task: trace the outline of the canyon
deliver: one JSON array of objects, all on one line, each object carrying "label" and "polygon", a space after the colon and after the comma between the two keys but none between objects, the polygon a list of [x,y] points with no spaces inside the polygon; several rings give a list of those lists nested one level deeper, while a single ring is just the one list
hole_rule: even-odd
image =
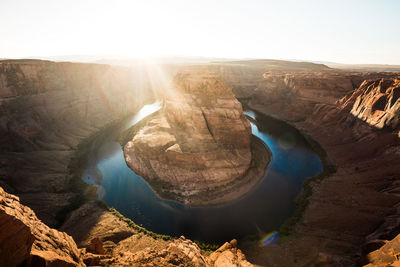
[{"label": "canyon", "polygon": [[[233,100],[234,96],[253,109],[292,124],[321,145],[326,152],[324,173],[306,181],[298,200],[299,208],[296,221],[285,226],[290,234],[271,246],[261,247],[256,244],[242,246],[233,240],[209,255],[204,254],[195,243],[183,237],[170,239],[151,236],[136,228],[97,201],[94,187],[83,183],[68,166],[82,149],[85,140],[98,132],[103,127],[137,111],[142,105],[155,99],[155,86],[138,71],[127,68],[96,64],[60,63],[31,60],[1,61],[0,68],[0,163],[0,220],[0,257],[4,267],[23,263],[33,266],[131,265],[136,266],[252,266],[249,262],[261,266],[350,266],[366,264],[381,266],[395,264],[400,253],[398,242],[399,226],[399,187],[398,183],[400,150],[399,135],[399,74],[387,72],[354,72],[332,69],[320,64],[262,60],[166,67],[172,75],[183,70],[217,74],[232,89],[233,95],[221,85],[222,98],[229,98],[232,123],[242,134],[227,132],[217,126],[199,139],[211,139],[210,132],[223,135],[222,140],[240,139],[233,149],[242,150],[246,157],[244,167],[235,177],[245,172],[251,158],[248,124],[241,114],[240,103]],[[184,121],[172,111],[185,106],[177,97],[178,105],[168,104],[168,98],[164,108],[167,119],[177,125],[201,121],[200,125],[190,125],[195,131],[206,130],[205,119]],[[177,84],[187,90],[184,77],[178,77]],[[152,118],[155,128],[160,127],[162,117]],[[176,141],[164,144],[177,150]],[[77,170],[80,165],[75,162],[72,166]],[[7,241],[10,234],[17,238]],[[128,142],[125,153],[130,154]],[[221,112],[226,107],[222,100]],[[214,114],[205,112],[205,116]]]}]

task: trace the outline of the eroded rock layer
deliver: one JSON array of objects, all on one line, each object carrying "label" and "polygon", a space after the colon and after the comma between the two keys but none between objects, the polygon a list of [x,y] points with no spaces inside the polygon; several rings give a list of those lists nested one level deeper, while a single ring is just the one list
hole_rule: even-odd
[{"label": "eroded rock layer", "polygon": [[[33,211],[20,203],[18,197],[7,193],[0,187],[0,267],[19,266],[35,267],[88,266],[192,266],[200,267],[253,266],[246,259],[244,255],[237,247],[237,241],[233,240],[220,248],[208,257],[204,255],[198,246],[193,242],[183,237],[167,241],[139,233],[119,218],[94,203],[88,203],[73,213],[66,225],[72,224],[79,226],[68,230],[81,242],[82,249],[78,248],[73,238],[67,234],[48,227],[38,219]],[[89,219],[96,219],[90,223],[75,224],[75,220],[80,218]],[[92,225],[94,229],[90,231],[79,229],[85,225]]]},{"label": "eroded rock layer", "polygon": [[127,143],[124,149],[125,158],[129,167],[139,174],[150,180],[160,181],[171,187],[171,191],[185,195],[191,195],[225,185],[243,176],[249,168],[252,156],[251,151],[251,129],[250,124],[242,111],[242,106],[234,96],[227,85],[217,76],[211,73],[197,73],[185,72],[176,75],[172,88],[166,92],[163,107],[161,113],[150,121],[134,136],[132,141]]},{"label": "eroded rock layer", "polygon": [[364,81],[361,86],[347,99],[342,100],[345,107],[351,108],[351,114],[373,126],[380,129],[387,127],[392,129],[396,129],[399,127],[400,113],[400,80],[394,79],[381,79],[377,80]]},{"label": "eroded rock layer", "polygon": [[[289,242],[272,247],[274,248],[249,250],[247,256],[255,262],[266,264],[277,264],[282,266],[316,264],[331,266],[351,266],[366,263],[364,256],[385,243],[384,239],[391,239],[398,234],[399,224],[399,211],[398,178],[400,174],[400,141],[398,137],[398,128],[392,126],[396,120],[392,114],[398,114],[397,101],[392,102],[397,82],[395,78],[366,80],[360,86],[338,101],[331,103],[316,102],[312,114],[305,114],[305,120],[295,122],[296,126],[309,134],[322,145],[328,154],[329,159],[337,166],[337,172],[309,181],[302,197],[308,204],[301,218],[301,222],[294,227],[297,237]],[[373,110],[374,103],[383,95],[385,97],[380,109]],[[282,114],[274,113],[274,115],[285,119],[294,118],[283,109]],[[375,252],[369,256],[370,260],[376,263],[381,260]],[[268,107],[259,105],[258,108],[268,114]],[[294,103],[292,111],[301,112]],[[387,126],[382,129],[378,127],[380,123]],[[308,247],[314,249],[300,249]]]},{"label": "eroded rock layer", "polygon": [[12,60],[0,62],[0,185],[8,192],[17,194],[23,203],[34,209],[40,219],[53,226],[59,223],[56,217],[65,210],[82,195],[76,195],[71,188],[75,182],[69,173],[68,167],[79,143],[86,137],[97,131],[106,124],[121,118],[136,111],[147,101],[151,101],[152,97],[151,90],[146,90],[149,85],[139,72],[124,68],[95,64],[59,63],[36,60]]},{"label": "eroded rock layer", "polygon": [[20,204],[18,197],[7,193],[0,187],[0,266],[18,266],[24,264],[24,266],[83,266],[81,254],[72,238],[65,233],[50,228],[44,224],[38,219],[33,211],[29,208]]},{"label": "eroded rock layer", "polygon": [[251,105],[262,105],[268,113],[270,115],[292,121],[300,121],[304,120],[313,113],[314,109],[317,104],[333,104],[338,100],[348,93],[352,93],[354,89],[358,88],[364,80],[376,79],[385,77],[390,78],[396,77],[398,74],[390,73],[362,73],[340,72],[333,70],[328,71],[312,72],[299,71],[299,72],[271,71],[264,73],[258,84],[257,88],[248,92],[247,97]]}]

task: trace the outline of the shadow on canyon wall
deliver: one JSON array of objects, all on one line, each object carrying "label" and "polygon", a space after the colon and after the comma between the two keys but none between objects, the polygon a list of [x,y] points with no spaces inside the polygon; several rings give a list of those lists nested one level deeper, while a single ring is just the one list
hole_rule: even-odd
[{"label": "shadow on canyon wall", "polygon": [[[382,91],[378,80],[364,88],[360,87],[364,80],[398,77],[398,73],[362,73],[341,71],[310,63],[295,64],[284,62],[281,68],[278,61],[251,61],[247,62],[228,62],[191,66],[162,66],[167,77],[182,68],[211,69],[220,73],[238,98],[246,98],[252,108],[271,116],[287,121],[311,136],[320,143],[337,167],[337,172],[328,178],[310,182],[311,193],[308,199],[308,205],[290,240],[265,248],[254,246],[245,248],[246,255],[251,261],[262,265],[295,266],[313,263],[350,266],[369,262],[373,263],[392,264],[400,253],[396,246],[396,238],[378,251],[372,252],[398,233],[400,219],[398,186],[400,152],[398,128],[393,128],[393,108],[390,97],[386,97],[387,103],[379,103],[381,95],[396,94]],[[154,76],[124,68],[92,64],[59,63],[31,60],[1,61],[0,72],[0,184],[5,190],[20,197],[22,203],[32,208],[41,220],[51,226],[58,225],[56,214],[70,206],[79,195],[71,190],[72,175],[68,172],[68,165],[76,154],[78,144],[106,125],[136,111],[144,104],[154,99],[153,87],[161,83],[154,84],[148,79]],[[137,242],[133,229],[93,201],[88,201],[69,214],[62,228],[73,236],[81,246],[87,243],[96,236],[105,241],[105,246],[111,249],[120,246],[126,236]],[[349,98],[335,102],[359,88],[363,92],[349,102],[349,107],[343,106]],[[377,101],[381,113],[368,113]],[[142,245],[166,248],[154,241]],[[385,126],[382,130],[370,126],[371,122],[380,127],[382,119]],[[395,252],[386,252],[391,244]],[[369,101],[357,101],[358,96]],[[365,106],[365,110],[360,109],[359,103]]]}]

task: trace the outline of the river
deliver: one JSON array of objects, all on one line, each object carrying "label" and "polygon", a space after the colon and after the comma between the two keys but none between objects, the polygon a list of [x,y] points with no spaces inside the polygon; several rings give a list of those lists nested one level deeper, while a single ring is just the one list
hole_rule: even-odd
[{"label": "river", "polygon": [[305,139],[296,129],[285,123],[268,117],[251,110],[245,110],[245,114],[255,120],[257,124],[251,123],[252,132],[268,146],[272,153],[272,158],[263,177],[254,189],[240,199],[224,205],[204,207],[190,207],[177,202],[163,199],[156,194],[144,179],[128,168],[125,162],[121,146],[116,139],[122,131],[133,125],[148,115],[158,110],[161,104],[158,102],[144,107],[126,123],[94,146],[89,153],[88,162],[82,177],[88,184],[96,184],[98,188],[98,197],[111,207],[115,208],[126,217],[156,233],[177,236],[183,235],[192,239],[212,243],[216,243],[250,235],[261,235],[278,229],[286,219],[293,215],[296,207],[294,202],[301,189],[302,183],[306,178],[319,174],[323,167],[319,158],[313,151]]}]

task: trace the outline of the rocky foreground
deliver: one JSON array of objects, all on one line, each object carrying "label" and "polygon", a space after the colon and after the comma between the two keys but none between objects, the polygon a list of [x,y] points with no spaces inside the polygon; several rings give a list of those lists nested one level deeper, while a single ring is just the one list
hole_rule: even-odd
[{"label": "rocky foreground", "polygon": [[128,235],[115,244],[110,240],[106,248],[98,237],[92,238],[84,248],[79,249],[73,238],[67,234],[48,227],[38,219],[33,211],[19,202],[19,198],[6,192],[0,187],[0,267],[23,266],[42,267],[49,266],[134,266],[194,266],[198,267],[215,266],[241,266],[246,267],[253,266],[246,259],[243,253],[238,249],[236,240],[227,243],[208,256],[204,255],[196,244],[182,237],[171,241],[156,240],[148,236],[140,234],[128,227],[126,223],[121,221],[113,215],[106,215],[115,229],[102,229],[103,237],[112,232],[120,232],[124,228]]},{"label": "rocky foreground", "polygon": [[[171,198],[190,204],[198,205],[204,202],[197,196],[207,194],[207,203],[210,203],[210,191],[236,183],[248,174],[252,159],[251,144],[252,140],[250,123],[243,113],[242,106],[234,96],[227,84],[215,74],[206,72],[181,72],[175,76],[172,87],[165,94],[163,106],[161,112],[153,118],[134,135],[132,140],[125,145],[124,150],[125,159],[129,167],[149,181],[155,190],[166,196],[177,195]],[[238,198],[244,194],[240,189],[234,197]],[[253,180],[257,180],[264,175],[259,172],[258,177],[249,177]],[[225,192],[218,190],[219,199]],[[247,186],[248,190],[252,188]]]}]

